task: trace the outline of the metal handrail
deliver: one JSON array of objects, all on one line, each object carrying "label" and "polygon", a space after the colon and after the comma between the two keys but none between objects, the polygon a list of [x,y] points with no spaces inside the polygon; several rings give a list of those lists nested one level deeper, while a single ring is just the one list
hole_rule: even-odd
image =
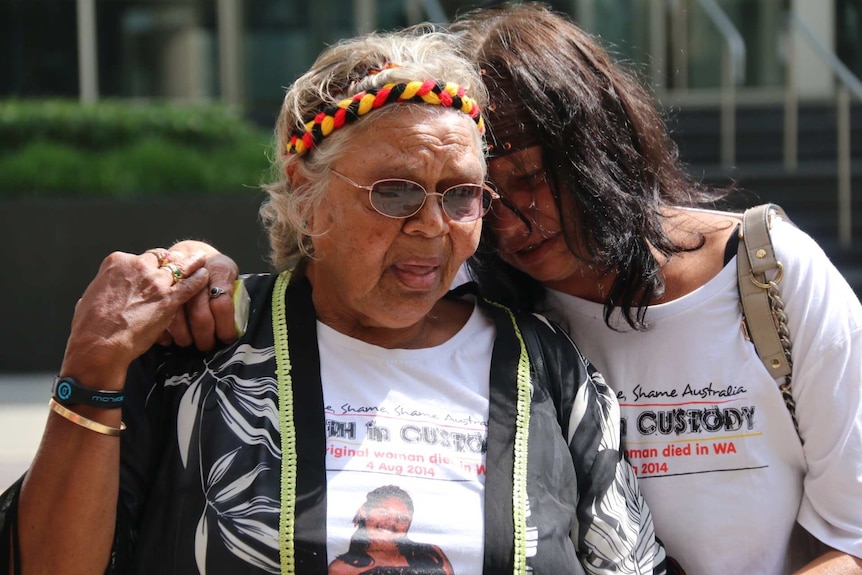
[{"label": "metal handrail", "polygon": [[745,43],[741,35],[724,12],[714,0],[697,0],[701,7],[723,37],[725,45],[725,50],[722,55],[721,104],[720,136],[721,140],[721,160],[723,165],[728,168],[732,168],[735,162],[736,138],[736,118],[735,85],[744,83],[746,51]]},{"label": "metal handrail", "polygon": [[79,98],[82,103],[91,103],[99,100],[98,77],[98,69],[96,35],[96,17],[95,0],[76,0],[77,22],[78,62],[79,90]]},{"label": "metal handrail", "polygon": [[[849,246],[852,241],[850,126],[850,94],[862,101],[862,83],[810,29],[797,15],[791,12],[788,16],[788,31],[798,30],[809,43],[815,54],[826,64],[841,83],[836,92],[837,152],[838,182],[838,231],[839,241],[842,246]],[[797,168],[798,145],[798,102],[795,72],[796,64],[796,55],[793,46],[793,38],[789,36],[786,48],[787,56],[787,72],[785,106],[785,140],[784,145],[785,167],[792,171]]]},{"label": "metal handrail", "polygon": [[423,5],[428,17],[431,22],[444,23],[448,21],[445,11],[438,0],[423,0]]}]

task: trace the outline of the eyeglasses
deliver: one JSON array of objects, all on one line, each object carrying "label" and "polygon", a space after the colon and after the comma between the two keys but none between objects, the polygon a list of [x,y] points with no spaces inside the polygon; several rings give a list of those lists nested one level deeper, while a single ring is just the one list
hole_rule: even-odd
[{"label": "eyeglasses", "polygon": [[531,235],[535,228],[543,238],[547,239],[555,235],[554,224],[549,214],[557,213],[556,207],[550,205],[542,209],[537,202],[535,196],[532,197],[529,205],[522,210],[511,200],[501,194],[497,202],[492,207],[491,214],[487,219],[487,223],[494,232],[508,234],[518,233],[526,237]]},{"label": "eyeglasses", "polygon": [[331,169],[332,173],[358,189],[368,190],[370,205],[380,214],[388,217],[401,219],[410,217],[418,213],[424,205],[428,196],[440,196],[443,211],[452,221],[464,223],[475,221],[483,217],[489,210],[493,200],[500,196],[486,185],[464,183],[453,186],[440,193],[426,191],[424,187],[413,181],[401,179],[381,179],[367,186],[361,185],[344,175]]}]

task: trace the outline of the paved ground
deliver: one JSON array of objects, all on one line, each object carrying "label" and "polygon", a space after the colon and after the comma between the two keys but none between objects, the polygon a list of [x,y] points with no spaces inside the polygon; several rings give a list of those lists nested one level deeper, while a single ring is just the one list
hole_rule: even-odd
[{"label": "paved ground", "polygon": [[26,470],[36,451],[48,412],[48,401],[54,374],[28,374],[24,375],[0,374],[0,493],[4,490]]}]

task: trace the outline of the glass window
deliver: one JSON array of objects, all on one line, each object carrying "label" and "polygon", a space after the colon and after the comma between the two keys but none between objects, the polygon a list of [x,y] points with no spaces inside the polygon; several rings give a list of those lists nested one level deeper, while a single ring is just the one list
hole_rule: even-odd
[{"label": "glass window", "polygon": [[98,37],[99,90],[102,97],[145,98],[186,100],[214,99],[219,95],[217,75],[217,33],[215,27],[215,4],[213,0],[138,0],[132,1],[96,0]]},{"label": "glass window", "polygon": [[74,24],[76,17],[76,0],[5,0],[0,3],[0,49],[3,55],[0,59],[0,97],[78,97],[77,31]]}]

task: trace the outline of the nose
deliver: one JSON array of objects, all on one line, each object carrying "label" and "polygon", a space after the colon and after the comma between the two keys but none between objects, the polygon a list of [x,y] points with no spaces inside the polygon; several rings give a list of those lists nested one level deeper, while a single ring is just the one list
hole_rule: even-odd
[{"label": "nose", "polygon": [[[439,204],[442,211],[442,206],[443,194],[438,192],[426,192],[426,196],[425,201],[426,206],[429,201],[429,199],[433,202]],[[434,200],[435,196],[440,198],[439,201]],[[423,209],[425,206],[423,204]]]},{"label": "nose", "polygon": [[440,235],[448,231],[449,221],[443,210],[442,203],[443,194],[436,192],[427,192],[424,204],[417,213],[407,219],[405,223],[405,231],[420,233],[429,237]]}]

